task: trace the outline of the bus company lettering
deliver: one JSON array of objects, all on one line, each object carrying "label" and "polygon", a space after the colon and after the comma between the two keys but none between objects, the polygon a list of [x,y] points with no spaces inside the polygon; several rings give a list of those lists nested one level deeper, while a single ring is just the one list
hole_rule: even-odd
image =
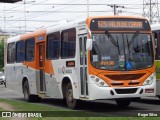
[{"label": "bus company lettering", "polygon": [[98,27],[101,28],[108,28],[106,27],[111,28],[143,28],[143,26],[142,22],[134,21],[98,21]]},{"label": "bus company lettering", "polygon": [[67,69],[63,66],[62,68],[58,68],[58,74],[63,74],[70,73],[71,74],[72,73],[72,69]]}]

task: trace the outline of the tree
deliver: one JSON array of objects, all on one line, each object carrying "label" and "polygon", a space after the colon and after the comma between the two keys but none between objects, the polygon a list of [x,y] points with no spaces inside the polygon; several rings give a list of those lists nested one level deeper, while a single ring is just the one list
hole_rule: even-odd
[{"label": "tree", "polygon": [[2,38],[0,42],[0,71],[2,71],[4,66],[4,38]]}]

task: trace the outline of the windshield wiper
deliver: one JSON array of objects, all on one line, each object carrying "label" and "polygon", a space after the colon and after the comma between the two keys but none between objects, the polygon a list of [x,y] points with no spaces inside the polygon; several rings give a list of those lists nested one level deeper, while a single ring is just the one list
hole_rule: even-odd
[{"label": "windshield wiper", "polygon": [[116,37],[117,41],[118,52],[120,56],[120,50],[119,46],[118,37]]},{"label": "windshield wiper", "polygon": [[128,50],[129,52],[129,56],[130,54],[129,43],[128,36],[126,35],[127,43]]},{"label": "windshield wiper", "polygon": [[134,41],[135,39],[139,34],[139,31],[136,31],[136,32],[132,37],[129,43],[128,44],[129,47]]},{"label": "windshield wiper", "polygon": [[[112,43],[113,43],[114,46],[118,48],[119,56],[120,54],[120,50],[119,45],[118,38],[117,36],[115,41],[113,37],[108,31],[105,31],[105,34],[110,38]],[[116,42],[116,40],[117,40],[117,41]]]},{"label": "windshield wiper", "polygon": [[105,33],[111,40],[111,41],[115,47],[119,47],[118,43],[114,40],[113,36],[107,31],[105,31]]}]

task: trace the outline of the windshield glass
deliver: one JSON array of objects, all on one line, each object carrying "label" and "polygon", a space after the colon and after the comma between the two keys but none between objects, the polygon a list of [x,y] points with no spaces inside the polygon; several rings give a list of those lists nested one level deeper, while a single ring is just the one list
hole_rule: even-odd
[{"label": "windshield glass", "polygon": [[99,69],[112,70],[133,70],[147,68],[152,66],[153,64],[153,58],[152,45],[151,38],[150,34],[145,34],[137,32],[135,33],[110,33],[106,32],[105,34],[94,34],[92,35],[93,43],[93,48],[91,52],[91,62],[93,66]]}]

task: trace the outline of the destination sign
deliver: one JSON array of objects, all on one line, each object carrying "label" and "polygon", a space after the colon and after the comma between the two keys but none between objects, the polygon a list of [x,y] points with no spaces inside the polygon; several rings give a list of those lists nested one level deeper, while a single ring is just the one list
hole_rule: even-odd
[{"label": "destination sign", "polygon": [[107,28],[105,27],[112,28],[143,28],[143,26],[142,21],[138,22],[139,21],[133,22],[135,21],[98,21],[98,27],[101,28]]},{"label": "destination sign", "polygon": [[90,28],[92,31],[105,30],[150,30],[150,26],[147,20],[139,19],[137,19],[133,18],[135,19],[127,18],[126,19],[124,18],[99,18],[100,19],[96,18],[98,19],[94,19],[91,21]]}]

